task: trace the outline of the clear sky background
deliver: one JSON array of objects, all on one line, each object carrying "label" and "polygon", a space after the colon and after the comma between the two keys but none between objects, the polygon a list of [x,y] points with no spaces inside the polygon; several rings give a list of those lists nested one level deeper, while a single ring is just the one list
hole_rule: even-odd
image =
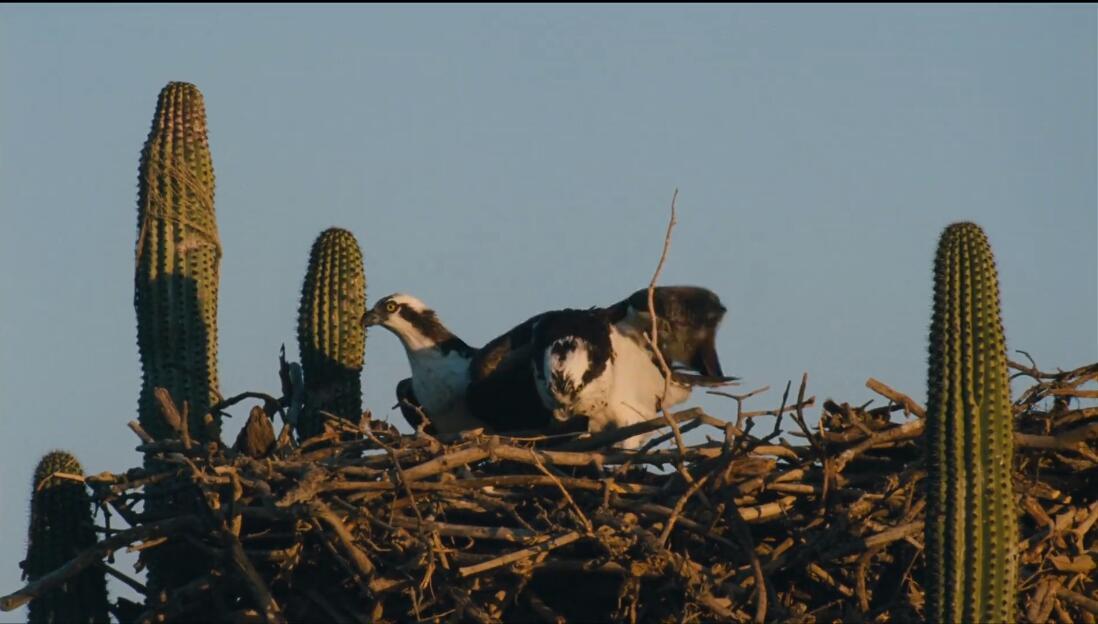
[{"label": "clear sky background", "polygon": [[[219,327],[221,392],[278,391],[278,346],[296,356],[295,318],[309,247],[319,232],[333,224],[353,231],[364,251],[369,303],[398,290],[420,296],[458,336],[477,346],[540,310],[612,303],[647,283],[657,262],[672,192],[679,188],[679,223],[661,282],[705,285],[719,293],[729,310],[717,344],[726,372],[744,377],[743,390],[772,386],[752,407],[776,408],[784,382],[808,372],[810,394],[858,404],[875,397],[863,385],[871,375],[923,401],[933,253],[939,233],[951,221],[974,220],[985,228],[998,258],[1008,348],[1026,350],[1046,369],[1098,361],[1096,6],[636,6],[632,7],[0,6],[0,384],[4,435],[0,437],[0,593],[18,588],[32,468],[43,453],[58,446],[76,452],[88,471],[119,470],[141,464],[125,422],[135,418],[140,378],[133,297],[137,167],[160,89],[171,80],[194,82],[205,94],[217,184],[216,205],[223,248]],[[366,407],[392,419],[393,388],[409,369],[397,338],[379,328],[368,335],[364,379]],[[718,416],[731,413],[732,404],[695,393],[696,402]],[[224,433],[230,443],[251,405],[242,404]]]}]

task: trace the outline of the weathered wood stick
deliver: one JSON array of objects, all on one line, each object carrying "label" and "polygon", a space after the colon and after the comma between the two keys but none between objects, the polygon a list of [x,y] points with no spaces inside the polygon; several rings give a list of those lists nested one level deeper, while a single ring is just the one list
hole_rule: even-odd
[{"label": "weathered wood stick", "polygon": [[[744,411],[739,414],[740,418],[745,419],[755,418],[767,416],[777,416],[781,414],[802,410],[806,407],[812,407],[815,403],[815,395],[804,399],[796,404],[788,405],[778,409],[766,410]],[[720,391],[709,391],[705,394],[715,395],[733,399],[742,398],[744,395],[736,395]]]},{"label": "weathered wood stick", "polygon": [[[491,448],[491,453],[496,458],[536,465],[535,456],[542,462],[559,466],[570,466],[574,467],[615,465],[630,462],[635,465],[665,465],[674,463],[678,456],[678,450],[660,451],[650,451],[646,453],[637,453],[630,451],[610,452],[588,451],[590,452],[531,449],[522,448],[501,444]],[[773,456],[796,460],[800,459],[796,451],[786,447],[770,445],[761,445],[751,450],[752,455]],[[710,447],[689,447],[685,454],[688,460],[707,459],[714,459],[722,455],[723,449],[717,446]]]},{"label": "weathered wood stick", "polygon": [[900,440],[917,438],[922,435],[925,428],[925,419],[920,419],[907,422],[901,425],[879,431],[858,444],[842,452],[832,463],[834,473],[840,473],[850,461],[873,447],[886,443]]},{"label": "weathered wood stick", "polygon": [[1092,423],[1088,425],[1050,435],[1037,435],[1015,432],[1015,442],[1022,447],[1057,450],[1070,450],[1080,443],[1098,439],[1098,423]]},{"label": "weathered wood stick", "polygon": [[370,560],[355,543],[353,536],[341,520],[327,505],[320,501],[312,501],[311,508],[314,515],[333,530],[347,554],[364,578],[372,577],[376,568]]},{"label": "weathered wood stick", "polygon": [[[566,451],[585,451],[607,447],[634,436],[667,427],[668,423],[662,416],[619,429],[604,431],[586,438],[579,439],[559,446],[555,450]],[[691,408],[668,415],[676,422],[680,422],[696,418],[700,418],[706,413],[700,408]]]},{"label": "weathered wood stick", "polygon": [[891,388],[885,384],[873,378],[869,378],[866,382],[866,387],[896,403],[903,406],[905,413],[912,413],[921,418],[926,418],[926,412],[924,408],[908,396]]},{"label": "weathered wood stick", "polygon": [[537,532],[521,529],[505,527],[487,527],[428,521],[422,524],[417,519],[399,515],[394,515],[390,522],[393,526],[411,529],[437,530],[440,535],[450,537],[465,537],[477,539],[504,541],[518,543],[528,542],[540,536]]},{"label": "weathered wood stick", "polygon": [[[672,508],[652,503],[632,503],[618,499],[611,502],[615,508],[650,514],[662,518],[669,518],[673,512]],[[705,527],[693,520],[686,518],[678,518],[677,525],[681,528],[710,539],[729,548],[737,549],[737,545],[732,541]]]},{"label": "weathered wood stick", "polygon": [[267,586],[246,555],[238,537],[229,531],[225,530],[221,532],[227,543],[231,562],[240,574],[249,593],[256,604],[263,621],[269,624],[284,624],[286,621],[278,604],[275,600]]},{"label": "weathered wood stick", "polygon": [[[456,480],[451,484],[466,488],[540,486],[541,487],[555,485],[550,479],[541,475],[502,475],[493,477],[469,478]],[[611,483],[576,477],[557,477],[560,481],[570,488],[592,491],[601,491],[606,488],[617,494],[655,494],[661,490],[656,486],[615,481]]]},{"label": "weathered wood stick", "polygon": [[102,567],[107,573],[114,577],[139,593],[144,595],[148,593],[147,587],[143,584],[106,563],[101,561],[97,564]]},{"label": "weathered wood stick", "polygon": [[[494,476],[456,479],[444,482],[425,482],[421,481],[408,483],[411,489],[418,491],[459,492],[474,489],[489,488],[543,487],[556,485],[551,479],[542,475],[500,475]],[[575,477],[559,477],[559,480],[570,488],[593,491],[601,491],[608,487],[611,492],[619,494],[654,494],[660,491],[659,487],[625,482],[604,483],[600,481]],[[380,492],[398,490],[402,486],[389,482],[336,481],[322,486],[318,492]]]},{"label": "weathered wood stick", "polygon": [[485,459],[489,456],[489,452],[486,448],[476,447],[471,447],[452,453],[446,454],[424,463],[404,470],[403,475],[406,483],[407,483],[452,470],[457,467]]},{"label": "weathered wood stick", "polygon": [[865,539],[865,546],[868,548],[876,548],[907,537],[921,533],[924,528],[924,521],[916,521],[886,530],[871,536]]},{"label": "weathered wood stick", "polygon": [[698,598],[700,603],[708,608],[713,613],[726,621],[732,621],[736,619],[735,615],[729,607],[732,602],[726,598],[722,599],[718,599],[710,593],[704,591]]},{"label": "weathered wood stick", "polygon": [[1054,424],[1055,427],[1060,427],[1082,421],[1086,421],[1098,417],[1098,407],[1089,407],[1087,408],[1081,408],[1068,411],[1057,417]]},{"label": "weathered wood stick", "polygon": [[146,432],[136,420],[127,423],[127,426],[141,439],[144,444],[155,444],[155,439]]},{"label": "weathered wood stick", "polygon": [[1049,390],[1048,394],[1052,396],[1070,396],[1078,398],[1098,398],[1098,390],[1080,390],[1073,388],[1055,388]]},{"label": "weathered wood stick", "polygon": [[1061,586],[1057,590],[1056,595],[1061,598],[1077,605],[1089,611],[1091,614],[1098,615],[1098,601],[1092,599]]},{"label": "weathered wood stick", "polygon": [[547,541],[530,547],[513,552],[479,564],[463,567],[458,570],[460,577],[466,577],[477,574],[547,552],[574,542],[582,537],[580,533],[574,531],[558,536]]}]

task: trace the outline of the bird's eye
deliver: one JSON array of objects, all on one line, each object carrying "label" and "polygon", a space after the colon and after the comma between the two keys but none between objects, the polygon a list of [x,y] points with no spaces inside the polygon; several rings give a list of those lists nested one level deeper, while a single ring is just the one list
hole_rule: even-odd
[{"label": "bird's eye", "polygon": [[385,308],[388,313],[395,313],[398,308],[398,304],[391,301],[386,304]]}]

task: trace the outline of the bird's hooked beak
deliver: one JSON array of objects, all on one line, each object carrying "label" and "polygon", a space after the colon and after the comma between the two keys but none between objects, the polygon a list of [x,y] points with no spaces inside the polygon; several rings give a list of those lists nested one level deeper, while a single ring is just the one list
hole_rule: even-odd
[{"label": "bird's hooked beak", "polygon": [[361,320],[363,327],[369,327],[375,325],[381,324],[383,320],[380,314],[375,309],[371,309],[364,314]]}]

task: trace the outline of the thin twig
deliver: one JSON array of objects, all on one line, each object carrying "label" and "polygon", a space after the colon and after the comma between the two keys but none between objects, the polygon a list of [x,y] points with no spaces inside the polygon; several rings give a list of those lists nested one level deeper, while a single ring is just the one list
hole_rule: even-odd
[{"label": "thin twig", "polygon": [[681,434],[677,421],[669,416],[664,405],[664,400],[669,391],[673,374],[663,355],[659,346],[658,329],[658,318],[655,311],[654,297],[656,284],[664,266],[670,245],[672,232],[677,222],[676,203],[678,190],[676,187],[671,202],[671,213],[667,228],[661,253],[657,266],[649,284],[647,294],[647,306],[651,321],[649,332],[645,338],[654,353],[660,368],[664,376],[664,386],[661,394],[657,399],[659,410],[674,434],[676,445],[680,452],[679,471],[685,479],[690,480],[689,474],[682,466],[684,461],[686,445]]}]

